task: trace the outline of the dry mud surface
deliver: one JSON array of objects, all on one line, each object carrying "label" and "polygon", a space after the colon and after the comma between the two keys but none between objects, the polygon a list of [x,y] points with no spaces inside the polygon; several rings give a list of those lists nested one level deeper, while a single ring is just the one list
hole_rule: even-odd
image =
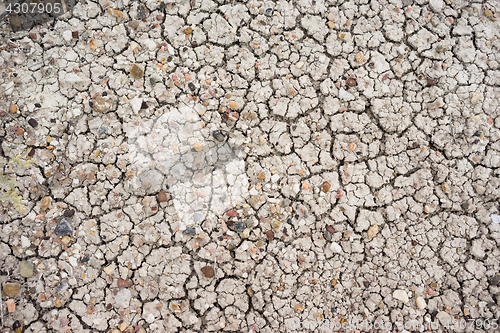
[{"label": "dry mud surface", "polygon": [[39,20],[32,14],[3,16],[0,27],[0,134],[2,159],[20,162],[2,166],[2,186],[15,179],[11,193],[5,186],[0,214],[1,332],[397,332],[499,332],[500,298],[500,25],[498,1],[432,0],[354,0],[230,1],[218,0],[78,1],[73,4],[64,15]]}]

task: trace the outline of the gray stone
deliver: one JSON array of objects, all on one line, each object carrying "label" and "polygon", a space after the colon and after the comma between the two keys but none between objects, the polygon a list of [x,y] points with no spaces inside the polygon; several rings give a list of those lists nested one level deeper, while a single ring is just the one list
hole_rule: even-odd
[{"label": "gray stone", "polygon": [[27,261],[22,261],[20,264],[20,275],[23,277],[28,278],[32,276],[33,276],[34,266],[31,262]]}]

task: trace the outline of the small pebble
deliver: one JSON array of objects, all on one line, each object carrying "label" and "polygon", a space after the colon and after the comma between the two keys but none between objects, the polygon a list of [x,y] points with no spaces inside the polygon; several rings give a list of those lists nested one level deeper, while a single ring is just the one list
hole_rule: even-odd
[{"label": "small pebble", "polygon": [[99,135],[105,133],[107,128],[104,126],[102,126],[98,128],[97,134]]},{"label": "small pebble", "polygon": [[438,283],[431,283],[430,286],[432,289],[436,290],[438,287],[439,286]]},{"label": "small pebble", "polygon": [[20,289],[20,285],[16,283],[6,283],[3,285],[3,289],[2,289],[6,296],[10,297],[11,298],[15,296],[19,293]]},{"label": "small pebble", "polygon": [[233,101],[234,102],[229,102],[229,107],[233,109],[235,109],[239,106],[238,105],[237,103]]},{"label": "small pebble", "polygon": [[11,313],[15,312],[16,306],[15,301],[12,299],[8,299],[8,300],[4,302],[6,303],[8,312]]},{"label": "small pebble", "polygon": [[157,196],[157,200],[160,202],[164,202],[167,201],[168,198],[166,193],[164,191],[160,191]]},{"label": "small pebble", "polygon": [[257,178],[260,180],[264,180],[265,179],[265,175],[262,173],[258,173]]},{"label": "small pebble", "polygon": [[75,214],[75,210],[73,209],[68,209],[70,210],[66,210],[64,213],[64,216],[67,217],[71,217]]},{"label": "small pebble", "polygon": [[435,78],[432,78],[428,77],[427,79],[427,83],[429,86],[436,85],[434,84],[438,83],[439,79]]},{"label": "small pebble", "polygon": [[418,296],[420,297],[417,297],[416,302],[418,308],[423,310],[424,309],[425,309],[427,305],[425,301],[422,297]]},{"label": "small pebble", "polygon": [[356,86],[356,80],[352,79],[354,78],[350,78],[346,81],[347,85],[350,85],[348,86],[352,87]]},{"label": "small pebble", "polygon": [[321,190],[325,193],[326,193],[330,190],[331,186],[329,182],[326,182],[322,185]]},{"label": "small pebble", "polygon": [[28,121],[28,123],[34,128],[36,128],[38,126],[38,122],[35,119],[31,118]]},{"label": "small pebble", "polygon": [[498,273],[490,280],[490,284],[494,286],[498,286],[500,283],[500,273]]},{"label": "small pebble", "polygon": [[214,269],[210,266],[206,266],[202,268],[201,269],[201,270],[205,276],[205,277],[210,278],[214,277]]},{"label": "small pebble", "polygon": [[40,209],[43,211],[45,211],[50,208],[51,200],[51,198],[47,196],[42,199],[40,203]]},{"label": "small pebble", "polygon": [[11,24],[16,28],[20,28],[22,24],[21,18],[18,16],[11,16],[10,21]]},{"label": "small pebble", "polygon": [[329,225],[327,225],[326,228],[329,233],[335,233],[335,231],[333,227]]},{"label": "small pebble", "polygon": [[117,283],[118,288],[128,288],[133,286],[133,281],[129,279],[126,280],[119,278],[117,282]]},{"label": "small pebble", "polygon": [[238,215],[237,212],[233,211],[234,210],[230,210],[226,212],[226,215],[230,217],[236,217]]},{"label": "small pebble", "polygon": [[403,290],[395,290],[393,293],[393,298],[397,299],[397,300],[401,301],[406,304],[407,302],[408,304],[409,298],[407,292]]},{"label": "small pebble", "polygon": [[246,229],[246,223],[242,222],[238,222],[240,223],[237,223],[234,227],[235,232],[241,232]]},{"label": "small pebble", "polygon": [[373,226],[369,228],[368,233],[368,237],[371,238],[372,238],[378,233],[379,229],[378,225],[373,225]]},{"label": "small pebble", "polygon": [[203,151],[204,147],[202,144],[197,142],[197,143],[194,144],[194,149],[198,152],[199,152]]},{"label": "small pebble", "polygon": [[221,142],[225,141],[226,137],[224,134],[222,134],[219,130],[215,130],[213,133],[214,138],[218,141]]},{"label": "small pebble", "polygon": [[196,87],[195,86],[191,81],[190,83],[189,81],[188,86],[191,90],[191,91],[195,91]]},{"label": "small pebble", "polygon": [[355,56],[355,60],[359,63],[361,63],[365,61],[364,55],[362,51],[361,51]]},{"label": "small pebble", "polygon": [[132,64],[131,69],[130,67],[130,72],[133,77],[137,79],[139,79],[143,77],[144,76],[144,72],[142,68],[136,64]]},{"label": "small pebble", "polygon": [[266,233],[266,238],[267,236],[268,241],[272,241],[274,237],[274,233],[270,230],[269,229]]},{"label": "small pebble", "polygon": [[62,237],[71,235],[73,233],[73,229],[71,226],[71,220],[67,217],[63,217],[58,224],[54,230],[54,233]]},{"label": "small pebble", "polygon": [[15,114],[16,113],[18,108],[17,107],[15,104],[11,104],[9,110],[12,114]]},{"label": "small pebble", "polygon": [[33,274],[34,266],[31,262],[27,261],[22,261],[20,264],[20,274],[22,277],[29,278],[34,275]]},{"label": "small pebble", "polygon": [[195,230],[192,228],[188,228],[182,232],[184,234],[190,236],[194,236],[195,234]]},{"label": "small pebble", "polygon": [[19,320],[18,320],[14,321],[14,322],[12,326],[13,329],[16,330],[20,328],[21,328],[21,324]]},{"label": "small pebble", "polygon": [[147,109],[148,107],[148,106],[147,102],[143,101],[141,105],[140,109]]}]

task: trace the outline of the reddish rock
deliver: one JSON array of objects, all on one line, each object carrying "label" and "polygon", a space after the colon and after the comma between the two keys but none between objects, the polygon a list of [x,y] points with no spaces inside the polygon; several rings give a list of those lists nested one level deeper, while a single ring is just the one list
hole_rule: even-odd
[{"label": "reddish rock", "polygon": [[226,213],[227,216],[231,217],[235,217],[239,214],[238,213],[232,210],[228,211]]},{"label": "reddish rock", "polygon": [[266,233],[266,238],[267,236],[268,241],[272,241],[274,237],[274,235],[272,231],[270,230],[269,229]]},{"label": "reddish rock", "polygon": [[332,226],[328,225],[327,224],[326,228],[328,232],[333,233],[335,232],[334,228]]},{"label": "reddish rock", "polygon": [[126,280],[119,278],[117,284],[118,287],[121,288],[128,288],[133,286],[133,281],[132,281],[129,279]]}]

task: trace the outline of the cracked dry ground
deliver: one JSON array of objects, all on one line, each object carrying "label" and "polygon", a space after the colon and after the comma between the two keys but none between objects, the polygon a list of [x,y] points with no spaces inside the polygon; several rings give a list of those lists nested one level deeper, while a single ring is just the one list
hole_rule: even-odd
[{"label": "cracked dry ground", "polygon": [[[2,332],[236,332],[341,331],[340,324],[363,320],[394,326],[373,332],[405,332],[398,324],[414,324],[407,332],[451,331],[456,319],[460,324],[455,331],[498,332],[500,285],[499,249],[500,129],[500,32],[494,1],[351,1],[295,0],[290,2],[201,0],[185,1],[83,1],[64,16],[18,32],[7,21],[2,23],[1,63],[2,155],[8,158],[31,149],[34,161],[29,167],[3,171],[16,177],[27,213],[19,213],[3,201],[0,240],[0,282],[2,286]],[[432,322],[440,325],[434,329],[423,326]]]}]

